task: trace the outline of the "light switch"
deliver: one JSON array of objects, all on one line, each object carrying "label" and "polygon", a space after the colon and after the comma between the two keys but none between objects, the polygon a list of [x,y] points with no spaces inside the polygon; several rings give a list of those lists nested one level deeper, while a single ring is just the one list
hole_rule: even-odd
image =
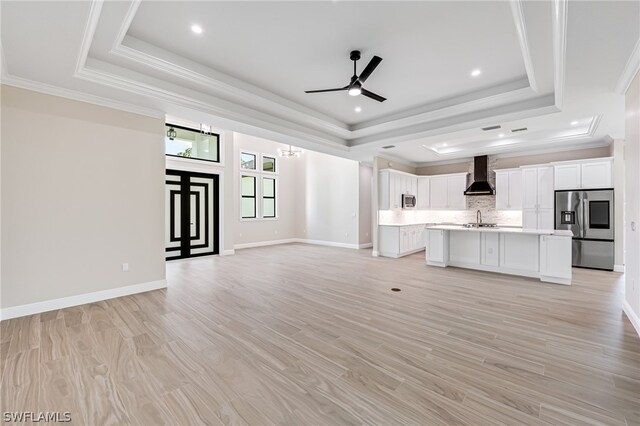
[{"label": "light switch", "polygon": [[125,272],[129,271],[129,264],[127,263],[123,263],[122,266],[122,271]]}]

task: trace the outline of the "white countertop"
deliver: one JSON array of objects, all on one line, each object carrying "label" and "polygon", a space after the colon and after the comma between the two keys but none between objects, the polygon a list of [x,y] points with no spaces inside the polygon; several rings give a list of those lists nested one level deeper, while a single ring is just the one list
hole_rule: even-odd
[{"label": "white countertop", "polygon": [[379,224],[379,226],[386,226],[399,227],[408,226],[425,225],[429,226],[434,225],[436,225],[436,223],[414,222],[416,223],[391,223]]},{"label": "white countertop", "polygon": [[481,228],[472,227],[468,228],[460,225],[428,225],[427,229],[434,229],[454,231],[481,232],[506,233],[533,234],[531,235],[544,235],[573,236],[572,232],[568,230],[548,230],[526,229],[518,227],[500,227],[500,226],[492,228],[491,227]]}]

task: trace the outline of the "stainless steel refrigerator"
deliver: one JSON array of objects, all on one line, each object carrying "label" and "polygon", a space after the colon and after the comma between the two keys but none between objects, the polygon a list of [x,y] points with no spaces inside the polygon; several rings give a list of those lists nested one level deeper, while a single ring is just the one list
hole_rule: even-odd
[{"label": "stainless steel refrigerator", "polygon": [[555,229],[562,230],[569,230],[573,231],[572,252],[572,266],[609,270],[613,270],[614,266],[614,189],[605,190],[571,190],[555,192]]}]

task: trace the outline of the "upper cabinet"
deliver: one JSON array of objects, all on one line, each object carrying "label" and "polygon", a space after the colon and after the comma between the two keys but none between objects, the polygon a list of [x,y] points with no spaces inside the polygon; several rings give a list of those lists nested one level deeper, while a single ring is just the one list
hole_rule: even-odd
[{"label": "upper cabinet", "polygon": [[466,209],[466,200],[464,194],[467,183],[467,173],[460,173],[432,176],[417,176],[389,169],[379,170],[379,190],[378,194],[379,204],[379,210],[402,209],[402,194],[415,195],[417,204],[416,208],[420,210],[433,209],[439,209],[462,210]]},{"label": "upper cabinet", "polygon": [[467,183],[467,173],[455,173],[457,174],[430,176],[430,209],[439,209],[462,210],[466,209],[466,200],[464,194]]},{"label": "upper cabinet", "polygon": [[386,169],[379,172],[379,190],[378,194],[379,200],[379,210],[385,210],[402,209],[402,195],[417,195],[418,187],[416,176],[394,170]]},{"label": "upper cabinet", "polygon": [[556,190],[587,189],[600,189],[613,187],[612,166],[613,162],[613,158],[600,158],[596,159],[553,163],[555,187]]},{"label": "upper cabinet", "polygon": [[554,229],[554,168],[551,166],[526,166],[521,169],[522,173],[522,202],[523,228],[528,229]]},{"label": "upper cabinet", "polygon": [[430,209],[430,177],[426,176],[419,176],[417,179],[417,208],[421,210]]},{"label": "upper cabinet", "polygon": [[519,169],[504,169],[502,170],[495,170],[496,176],[496,210],[522,210],[522,171]]}]

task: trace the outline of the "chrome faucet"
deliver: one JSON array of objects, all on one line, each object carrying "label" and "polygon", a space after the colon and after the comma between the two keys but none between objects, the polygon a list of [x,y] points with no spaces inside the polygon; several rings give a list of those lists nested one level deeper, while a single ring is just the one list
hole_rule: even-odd
[{"label": "chrome faucet", "polygon": [[479,227],[482,222],[482,215],[480,210],[477,210],[476,219],[476,227]]}]

